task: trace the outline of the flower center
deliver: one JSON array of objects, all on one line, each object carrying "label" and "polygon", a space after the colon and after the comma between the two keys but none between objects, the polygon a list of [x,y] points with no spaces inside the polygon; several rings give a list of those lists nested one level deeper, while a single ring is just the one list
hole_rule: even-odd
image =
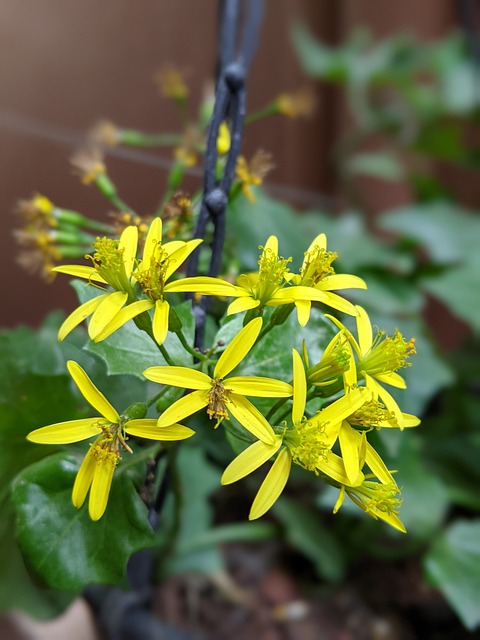
[{"label": "flower center", "polygon": [[86,257],[91,259],[94,267],[98,272],[116,291],[131,292],[131,287],[126,274],[124,259],[124,248],[119,248],[119,241],[105,237],[103,238],[98,238],[94,244],[96,251],[93,255],[87,255]]},{"label": "flower center", "polygon": [[260,300],[262,304],[267,304],[277,290],[282,284],[285,275],[289,270],[287,266],[290,261],[291,263],[292,258],[287,259],[280,257],[271,249],[261,247],[263,251],[258,263],[259,267],[258,277],[255,288],[254,298]]},{"label": "flower center", "polygon": [[371,348],[364,358],[359,361],[358,368],[359,372],[364,372],[373,376],[382,373],[395,371],[400,368],[412,365],[406,360],[412,355],[416,353],[415,344],[415,339],[411,338],[408,342],[404,339],[402,335],[397,329],[392,336],[387,336],[384,331],[378,331],[375,337]]},{"label": "flower center", "polygon": [[350,364],[351,352],[347,347],[347,340],[344,338],[338,340],[331,350],[326,354],[323,355],[319,363],[309,368],[307,372],[307,376],[309,383],[317,386],[325,384],[325,381],[335,379],[348,370]]},{"label": "flower center", "polygon": [[321,439],[324,432],[324,427],[306,420],[299,423],[286,433],[284,441],[288,448],[292,456],[294,462],[305,469],[313,472],[318,475],[317,465],[319,457],[325,457],[330,447]]},{"label": "flower center", "polygon": [[305,253],[305,260],[300,272],[301,276],[300,284],[304,286],[313,286],[319,283],[324,278],[335,273],[334,269],[331,265],[338,256],[338,253],[327,251],[325,249],[315,246],[312,250]]},{"label": "flower center", "polygon": [[141,263],[139,268],[133,274],[145,295],[154,300],[162,299],[164,286],[166,281],[166,274],[170,261],[169,255],[160,242],[158,242],[150,259],[150,263],[148,266]]},{"label": "flower center", "polygon": [[393,412],[387,410],[383,404],[377,400],[372,400],[367,402],[366,402],[353,414],[348,418],[348,422],[353,425],[369,428],[378,427],[379,424],[386,421],[396,425],[398,424],[398,420]]},{"label": "flower center", "polygon": [[229,418],[226,406],[230,392],[223,384],[221,380],[213,379],[212,382],[212,387],[209,393],[209,401],[207,411],[210,419],[216,418],[217,422],[215,427],[216,429],[225,417],[228,421]]},{"label": "flower center", "polygon": [[397,496],[399,491],[397,485],[392,482],[386,484],[370,481],[364,481],[362,485],[354,488],[347,488],[347,492],[355,503],[368,513],[374,515],[377,510],[390,515],[394,514],[397,515],[402,502]]}]

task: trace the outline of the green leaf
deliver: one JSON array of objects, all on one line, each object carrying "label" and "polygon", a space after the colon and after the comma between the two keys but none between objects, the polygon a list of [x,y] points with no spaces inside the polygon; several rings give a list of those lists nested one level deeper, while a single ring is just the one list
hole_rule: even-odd
[{"label": "green leaf", "polygon": [[409,205],[384,214],[379,220],[380,228],[395,232],[405,238],[413,240],[425,248],[433,262],[443,264],[468,262],[477,255],[478,247],[478,237],[480,237],[480,218],[455,205],[444,202],[432,202],[427,204]]},{"label": "green leaf", "polygon": [[401,180],[404,176],[404,169],[398,157],[388,152],[378,152],[376,153],[357,153],[349,158],[346,165],[345,170],[354,174],[359,174],[394,182]]},{"label": "green leaf", "polygon": [[304,71],[309,75],[313,77],[334,81],[342,82],[346,80],[348,75],[346,53],[341,49],[336,50],[325,45],[314,38],[306,27],[297,23],[292,29],[292,39]]},{"label": "green leaf", "polygon": [[[97,343],[88,340],[85,348],[105,361],[108,373],[113,374],[128,374],[137,376],[143,379],[143,371],[150,366],[167,364],[154,341],[144,332],[138,329],[132,320],[116,331],[109,338]],[[188,366],[193,362],[192,356],[186,352],[176,335],[169,332],[163,346],[177,365]],[[190,302],[184,302],[174,308],[183,325],[183,332],[188,342],[193,345],[194,325],[194,320]],[[71,283],[82,303],[98,295],[98,290],[79,280],[75,280]]]},{"label": "green leaf", "polygon": [[283,524],[287,541],[301,553],[310,559],[314,565],[319,577],[331,581],[338,581],[342,579],[345,569],[345,559],[340,545],[334,537],[323,524],[319,513],[306,506],[282,496],[276,502],[272,508],[274,514]]},{"label": "green leaf", "polygon": [[59,589],[80,589],[90,583],[124,584],[128,558],[136,551],[155,544],[155,536],[147,521],[147,510],[132,484],[129,474],[119,467],[115,474],[106,513],[97,523],[89,519],[86,504],[78,511],[71,503],[72,488],[79,465],[78,458],[59,453],[30,466],[18,475],[13,488],[12,496],[17,515],[17,536],[28,567],[44,584]]},{"label": "green leaf", "polygon": [[34,583],[26,567],[15,537],[15,516],[12,506],[7,502],[2,507],[2,517],[0,521],[0,564],[2,568],[1,577],[0,600],[0,611],[6,611],[14,609],[24,611],[36,619],[46,619],[60,615],[64,610],[78,594],[78,592],[42,589]]},{"label": "green leaf", "polygon": [[460,520],[454,523],[437,538],[424,560],[424,567],[428,578],[442,593],[468,629],[472,630],[480,626],[480,608],[478,604],[478,598],[480,591],[480,519],[474,520]]},{"label": "green leaf", "polygon": [[422,279],[422,288],[445,304],[454,316],[462,320],[476,332],[480,332],[480,297],[478,293],[480,289],[480,263],[478,265],[472,264],[456,267],[434,277]]}]

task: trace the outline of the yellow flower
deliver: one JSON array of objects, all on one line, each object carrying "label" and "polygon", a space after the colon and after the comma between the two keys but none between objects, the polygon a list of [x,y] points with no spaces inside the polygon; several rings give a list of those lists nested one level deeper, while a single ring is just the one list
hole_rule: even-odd
[{"label": "yellow flower", "polygon": [[153,332],[155,339],[159,345],[163,344],[168,331],[168,322],[170,306],[165,297],[166,292],[185,291],[182,280],[170,283],[166,282],[202,241],[201,239],[192,240],[187,242],[181,241],[172,241],[165,244],[162,243],[162,222],[160,218],[155,218],[150,226],[144,246],[143,257],[133,275],[139,284],[143,292],[149,299],[154,307],[153,326]]},{"label": "yellow flower", "polygon": [[316,104],[316,97],[313,88],[310,86],[305,86],[294,92],[281,94],[276,98],[275,102],[278,112],[291,118],[294,118],[300,116],[307,117],[311,117],[314,112]]},{"label": "yellow flower", "polygon": [[75,173],[80,177],[81,181],[85,186],[95,181],[98,177],[106,174],[106,168],[102,150],[98,147],[92,146],[85,149],[82,149],[75,153],[71,159],[71,163],[74,168]]},{"label": "yellow flower", "polygon": [[411,365],[407,360],[411,354],[415,354],[414,338],[407,342],[399,331],[395,331],[393,336],[389,336],[383,331],[378,331],[373,337],[373,329],[368,314],[361,306],[357,305],[356,309],[357,313],[356,318],[358,341],[353,335],[340,321],[331,316],[327,315],[347,336],[357,357],[357,364],[352,360],[351,367],[344,375],[346,385],[356,385],[357,376],[364,378],[367,386],[372,392],[374,402],[379,398],[391,415],[383,418],[377,425],[383,427],[413,427],[420,424],[420,420],[414,416],[402,412],[392,395],[379,383],[388,384],[397,388],[406,389],[406,382],[395,370]]},{"label": "yellow flower", "polygon": [[[306,401],[307,382],[303,363],[298,352],[293,349],[293,398],[291,427],[284,425],[278,428],[274,444],[258,441],[239,454],[225,470],[221,480],[222,484],[229,484],[246,476],[258,468],[278,452],[277,457],[259,489],[251,508],[249,519],[256,519],[268,511],[281,494],[288,480],[292,462],[316,474],[323,474],[341,484],[351,484],[346,473],[344,463],[341,457],[332,452],[332,447],[337,437],[339,424],[365,402],[370,395],[366,389],[360,387],[334,402],[309,419],[304,416]],[[364,477],[359,469],[354,485],[362,484]]]},{"label": "yellow flower", "polygon": [[[68,265],[56,267],[54,271],[85,279],[91,282],[111,286],[115,291],[105,293],[86,302],[69,315],[59,329],[59,340],[63,340],[73,329],[92,314],[88,330],[90,338],[97,342],[105,339],[129,320],[154,307],[153,330],[155,340],[160,344],[164,342],[168,329],[169,304],[164,298],[164,294],[171,291],[186,290],[177,288],[179,283],[165,283],[202,240],[193,240],[188,242],[174,241],[162,245],[162,223],[160,218],[155,218],[151,224],[145,242],[142,260],[137,265],[135,269],[138,240],[138,227],[128,226],[123,232],[119,241],[107,238],[99,239],[95,244],[96,252],[91,258],[94,266]],[[134,287],[137,280],[147,299],[137,300]]]},{"label": "yellow flower", "polygon": [[[303,262],[299,274],[288,274],[287,279],[301,288],[313,288],[324,295],[324,299],[320,301],[329,306],[350,315],[357,315],[351,303],[347,303],[343,298],[331,292],[339,289],[352,288],[367,289],[365,282],[357,276],[346,274],[336,274],[332,265],[333,261],[337,258],[337,253],[327,251],[327,242],[326,235],[322,233],[315,238],[305,253]],[[299,323],[304,327],[310,318],[311,301],[316,298],[295,299]]]},{"label": "yellow flower", "polygon": [[278,239],[273,235],[269,237],[260,255],[258,272],[240,275],[236,285],[218,279],[203,276],[187,278],[183,281],[184,291],[190,291],[205,295],[227,296],[236,298],[229,306],[227,310],[228,315],[256,308],[262,309],[266,306],[278,306],[295,303],[300,325],[305,326],[309,319],[311,304],[314,301],[322,303],[347,314],[356,315],[355,305],[330,291],[349,287],[366,288],[364,281],[355,276],[341,274],[335,275],[331,267],[328,276],[324,273],[322,258],[316,259],[313,254],[318,257],[322,252],[313,244],[320,238],[325,242],[324,234],[320,234],[305,255],[304,265],[299,275],[289,273],[288,265],[292,258],[286,259],[278,255]]},{"label": "yellow flower", "polygon": [[250,186],[258,186],[262,184],[265,177],[274,166],[271,154],[261,149],[255,153],[249,164],[243,156],[238,156],[236,167],[236,178],[240,184],[242,192],[251,202],[255,202],[255,196]]},{"label": "yellow flower", "polygon": [[217,152],[220,157],[228,153],[231,145],[231,137],[230,130],[228,125],[225,121],[220,124],[217,139]]},{"label": "yellow flower", "polygon": [[75,361],[68,361],[67,365],[69,372],[80,391],[90,405],[99,412],[100,416],[57,423],[33,431],[28,434],[27,439],[33,442],[43,444],[62,444],[78,442],[97,436],[86,455],[77,474],[72,493],[72,502],[76,508],[81,508],[90,489],[89,514],[93,521],[101,518],[106,508],[113,475],[122,450],[133,452],[126,442],[126,434],[162,441],[182,440],[193,435],[194,431],[182,425],[174,424],[167,427],[158,427],[156,419],[131,419],[127,416],[121,416],[93,383],[84,370]]},{"label": "yellow flower", "polygon": [[152,367],[143,372],[145,377],[155,382],[195,390],[170,406],[159,418],[158,425],[163,427],[189,416],[205,407],[210,418],[217,420],[216,427],[231,414],[249,431],[263,442],[272,445],[275,441],[275,435],[269,424],[255,406],[243,396],[264,397],[288,397],[292,395],[292,388],[290,384],[274,379],[262,377],[226,377],[243,359],[253,346],[261,330],[262,321],[259,317],[247,324],[230,343],[216,363],[212,377],[200,371],[177,366],[162,366]]},{"label": "yellow flower", "polygon": [[187,97],[189,92],[188,87],[185,81],[185,73],[176,68],[172,65],[165,65],[155,74],[155,80],[159,88],[161,94],[165,97],[180,101],[184,101]]},{"label": "yellow flower", "polygon": [[405,527],[398,516],[398,511],[403,501],[397,497],[399,490],[395,482],[382,483],[369,480],[366,480],[360,485],[353,487],[343,485],[340,489],[340,493],[334,508],[334,513],[337,513],[344,501],[345,493],[350,497],[353,502],[369,515],[375,519],[380,519],[386,522],[391,526],[404,533],[407,533]]}]

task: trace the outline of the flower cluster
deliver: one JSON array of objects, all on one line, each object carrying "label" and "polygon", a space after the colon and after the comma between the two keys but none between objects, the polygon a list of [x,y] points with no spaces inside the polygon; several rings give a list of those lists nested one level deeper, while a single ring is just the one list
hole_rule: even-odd
[{"label": "flower cluster", "polygon": [[[162,240],[162,220],[156,216],[148,227],[143,248],[139,253],[139,225],[126,225],[119,239],[99,237],[93,242],[94,251],[86,257],[90,264],[57,266],[54,271],[86,280],[89,285],[102,291],[71,313],[58,330],[61,341],[87,317],[90,340],[102,342],[131,319],[153,339],[167,363],[145,369],[145,378],[164,387],[178,387],[186,392],[157,416],[145,418],[149,406],[137,403],[119,415],[78,364],[69,360],[67,369],[86,400],[99,412],[99,416],[55,424],[32,431],[28,437],[32,442],[62,444],[94,438],[77,475],[72,495],[73,505],[81,508],[90,490],[89,513],[97,521],[105,511],[113,475],[122,452],[133,452],[127,438],[138,437],[164,442],[192,437],[195,431],[179,423],[188,418],[192,426],[203,416],[216,428],[239,424],[249,445],[224,469],[222,484],[231,484],[272,462],[251,506],[250,519],[258,518],[269,510],[286,486],[293,463],[340,489],[335,511],[339,509],[346,495],[368,514],[404,531],[398,515],[400,490],[387,466],[368,439],[372,429],[416,427],[420,420],[403,412],[384,385],[405,388],[405,381],[396,371],[409,364],[408,359],[415,351],[413,340],[406,341],[398,330],[391,336],[373,329],[365,309],[346,300],[337,292],[349,288],[367,288],[363,280],[355,275],[337,274],[333,266],[338,254],[328,251],[325,234],[318,235],[306,250],[298,273],[291,270],[292,259],[279,256],[278,240],[272,234],[261,248],[257,272],[240,275],[235,284],[220,278],[204,277],[182,278],[178,271],[201,240]],[[317,363],[310,360],[308,346],[304,343],[302,353],[293,347],[291,379],[235,374],[263,344],[266,335],[275,330],[276,340],[281,340],[281,326],[295,308],[299,326],[303,327],[309,322],[313,303],[351,315],[356,321],[357,337],[333,315],[325,314],[337,331]],[[243,326],[219,355],[220,343],[203,352],[195,351],[187,342],[174,309],[172,295],[180,292],[231,299],[226,306],[226,315],[244,313]],[[174,332],[186,350],[196,357],[191,366],[177,366],[164,346],[169,331]],[[268,410],[261,411],[254,402],[257,397]]]}]

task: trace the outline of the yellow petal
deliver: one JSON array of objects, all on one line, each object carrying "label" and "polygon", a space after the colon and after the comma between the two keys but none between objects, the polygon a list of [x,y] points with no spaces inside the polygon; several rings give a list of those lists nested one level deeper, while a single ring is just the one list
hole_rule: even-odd
[{"label": "yellow petal", "polygon": [[282,439],[279,437],[274,445],[267,444],[261,441],[257,441],[242,452],[228,465],[223,474],[221,480],[221,484],[226,485],[237,481],[256,470],[274,455],[278,450],[282,443]]},{"label": "yellow petal", "polygon": [[381,457],[371,444],[367,440],[365,462],[375,476],[379,479],[381,483],[386,484],[393,483],[396,487],[396,482]]},{"label": "yellow petal", "polygon": [[159,427],[156,419],[137,419],[129,421],[125,424],[125,432],[134,436],[161,441],[173,441],[182,440],[191,437],[196,432],[185,426],[179,424],[175,424],[165,427]]},{"label": "yellow petal", "polygon": [[357,313],[353,304],[349,302],[340,296],[329,292],[320,290],[316,288],[298,285],[300,286],[293,286],[282,289],[276,292],[272,299],[273,302],[294,302],[304,300],[317,301],[332,307],[344,313],[355,316]]},{"label": "yellow petal", "polygon": [[101,518],[105,511],[107,504],[112,481],[117,462],[117,457],[112,452],[99,459],[97,459],[90,491],[89,506],[89,513],[90,517],[94,522]]},{"label": "yellow petal", "polygon": [[93,341],[113,319],[123,306],[127,300],[128,294],[124,292],[114,292],[107,295],[107,296],[97,308],[92,316],[88,329],[88,334]]},{"label": "yellow petal", "polygon": [[210,390],[212,385],[212,379],[204,373],[194,369],[190,369],[186,367],[174,366],[156,366],[146,369],[143,373],[144,376],[151,381],[187,389],[204,390]]},{"label": "yellow petal", "polygon": [[320,456],[316,464],[318,470],[341,484],[352,486],[360,486],[364,480],[364,475],[360,470],[357,477],[353,484],[349,481],[342,458],[331,451],[327,457]]},{"label": "yellow petal", "polygon": [[297,424],[302,420],[305,410],[307,386],[305,370],[303,362],[299,353],[294,349],[292,350],[293,360],[293,396],[292,419],[293,423]]},{"label": "yellow petal", "polygon": [[122,233],[119,242],[119,249],[124,249],[123,258],[127,279],[131,276],[135,262],[138,240],[138,228],[133,225],[125,228]]},{"label": "yellow petal", "polygon": [[104,300],[112,294],[108,293],[96,297],[86,302],[81,305],[69,315],[59,328],[58,339],[60,342],[75,328],[98,308],[102,302]]},{"label": "yellow petal", "polygon": [[404,421],[402,412],[400,408],[395,400],[388,391],[387,391],[379,384],[375,380],[371,380],[376,387],[376,390],[380,399],[383,403],[388,411],[394,415],[398,422],[398,427],[403,430],[404,427]]},{"label": "yellow petal", "polygon": [[182,419],[195,413],[208,405],[209,399],[208,393],[203,390],[197,390],[179,399],[164,411],[160,416],[157,423],[159,427],[166,427],[177,423],[182,420]]},{"label": "yellow petal", "polygon": [[158,244],[162,239],[162,222],[161,218],[157,217],[151,222],[145,241],[142,260],[144,264],[144,268],[148,269],[150,266],[150,262],[153,255]]},{"label": "yellow petal", "polygon": [[269,252],[271,252],[276,256],[278,256],[278,240],[276,236],[272,235],[267,239],[262,253],[262,257],[265,253]]},{"label": "yellow petal", "polygon": [[62,265],[52,268],[52,271],[69,275],[100,283],[107,284],[104,278],[99,274],[95,268],[83,265]]},{"label": "yellow petal", "polygon": [[327,244],[327,239],[325,233],[320,233],[322,234],[317,235],[310,245],[305,253],[305,257],[302,266],[303,268],[308,260],[308,253],[313,251],[316,249],[322,249],[326,252]]},{"label": "yellow petal", "polygon": [[164,300],[156,300],[152,327],[154,336],[157,344],[162,345],[167,336],[168,330],[168,324],[170,304]]},{"label": "yellow petal", "polygon": [[346,421],[343,421],[339,434],[339,442],[345,469],[346,474],[349,480],[348,484],[352,485],[356,479],[360,470],[360,466],[358,444],[356,433]]},{"label": "yellow petal", "polygon": [[165,272],[165,281],[177,270],[195,249],[198,245],[202,243],[203,239],[196,239],[182,244],[184,245],[170,255],[170,259]]},{"label": "yellow petal", "polygon": [[154,303],[150,300],[140,300],[142,301],[137,301],[125,307],[118,312],[112,320],[112,321],[107,324],[101,332],[96,335],[94,342],[99,342],[105,339],[130,320],[144,312],[152,308]]},{"label": "yellow petal", "polygon": [[229,296],[236,296],[237,287],[219,278],[215,278],[204,276],[197,276],[199,277],[185,278],[167,284],[164,289],[165,292],[195,292],[204,295]]},{"label": "yellow petal", "polygon": [[263,322],[261,318],[255,318],[246,325],[235,337],[223,352],[216,364],[214,371],[214,378],[222,379],[236,367],[247,354],[253,346],[261,330]]},{"label": "yellow petal", "polygon": [[72,503],[77,509],[82,507],[92,482],[96,464],[96,459],[93,453],[92,447],[90,447],[80,467],[75,480],[72,492]]},{"label": "yellow petal", "polygon": [[295,304],[297,312],[297,318],[299,323],[302,328],[308,323],[310,317],[311,309],[311,302],[308,300],[296,300]]},{"label": "yellow petal", "polygon": [[266,513],[276,501],[282,492],[288,480],[292,460],[288,449],[284,448],[280,452],[273,465],[259,489],[252,505],[249,517],[250,520],[257,519]]},{"label": "yellow petal", "polygon": [[344,501],[345,495],[345,486],[342,485],[336,502],[333,509],[333,513],[335,514],[338,512],[342,505]]},{"label": "yellow petal", "polygon": [[349,356],[349,367],[344,371],[343,375],[344,385],[346,389],[351,388],[357,384],[357,372],[356,365],[352,349],[349,343],[345,343],[345,348],[348,352]]},{"label": "yellow petal", "polygon": [[375,378],[380,382],[388,384],[397,388],[406,389],[406,383],[404,379],[400,375],[395,372],[387,372],[389,373],[375,374]]},{"label": "yellow petal", "polygon": [[290,397],[293,392],[292,385],[282,381],[264,377],[255,377],[232,377],[225,380],[225,385],[227,389],[237,394],[255,397]]},{"label": "yellow petal", "polygon": [[231,315],[252,309],[257,307],[260,305],[260,301],[250,297],[239,297],[231,302],[227,309],[226,316]]},{"label": "yellow petal", "polygon": [[364,308],[356,304],[357,315],[356,320],[359,348],[363,357],[372,347],[373,339],[372,326],[368,315]]},{"label": "yellow petal", "polygon": [[406,529],[404,525],[396,514],[392,513],[389,514],[378,509],[375,509],[373,512],[377,518],[381,519],[387,523],[391,526],[403,533],[406,533]]},{"label": "yellow petal", "polygon": [[98,411],[112,424],[116,424],[120,422],[119,414],[105,397],[96,387],[82,368],[74,361],[67,361],[67,367],[71,375],[80,391],[89,404]]},{"label": "yellow petal", "polygon": [[100,417],[93,417],[91,418],[81,419],[57,423],[41,428],[34,430],[27,435],[27,439],[32,442],[44,444],[63,444],[77,442],[94,436],[98,436],[101,431],[97,423],[103,419]]},{"label": "yellow petal", "polygon": [[336,424],[340,423],[360,408],[365,402],[371,398],[369,391],[362,386],[353,390],[323,409],[311,419],[320,423],[327,423]]},{"label": "yellow petal", "polygon": [[268,444],[273,444],[276,442],[274,431],[265,418],[252,403],[242,396],[231,393],[227,405],[228,411],[251,433],[259,439]]},{"label": "yellow petal", "polygon": [[421,422],[419,418],[415,416],[410,414],[402,413],[405,428],[409,428],[418,426]]},{"label": "yellow petal", "polygon": [[355,288],[366,289],[367,286],[364,280],[358,276],[346,274],[335,274],[326,277],[316,284],[316,288],[326,291],[339,290],[337,289]]}]

